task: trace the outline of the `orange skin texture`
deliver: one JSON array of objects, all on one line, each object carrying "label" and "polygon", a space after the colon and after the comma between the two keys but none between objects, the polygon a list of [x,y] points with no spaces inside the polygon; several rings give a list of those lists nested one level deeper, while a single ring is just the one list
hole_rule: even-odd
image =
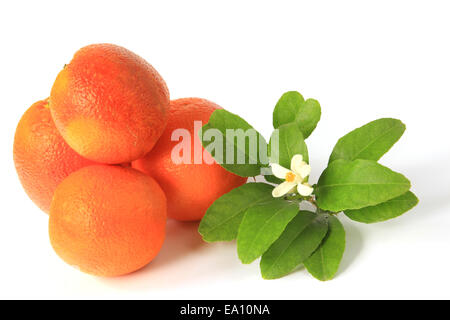
[{"label": "orange skin texture", "polygon": [[[132,167],[152,176],[160,183],[168,199],[168,217],[182,221],[196,221],[201,219],[210,205],[219,197],[246,182],[247,178],[240,177],[227,171],[215,162],[211,164],[194,164],[194,138],[201,145],[198,133],[194,131],[194,121],[199,120],[206,124],[214,110],[221,108],[214,103],[204,99],[196,98],[186,98],[172,101],[170,105],[168,123],[164,132],[157,144],[152,151],[143,158],[132,162]],[[180,141],[171,141],[172,132],[180,127],[189,130],[191,137],[191,164],[175,164],[171,158],[172,149]]]},{"label": "orange skin texture", "polygon": [[17,173],[20,181],[23,187],[30,198],[39,208],[48,214],[54,191],[59,183],[71,173],[85,166],[94,164],[94,162],[86,159],[75,152],[63,139],[56,128],[50,114],[47,100],[43,100],[35,103],[26,111],[19,122],[15,134],[13,150],[13,157]]},{"label": "orange skin texture", "polygon": [[100,165],[95,165],[83,168],[67,177],[57,188],[50,208],[49,231],[50,241],[57,254],[67,263],[78,268],[82,271],[93,275],[107,277],[119,276],[133,272],[147,265],[157,254],[160,250],[165,237],[166,215],[166,198],[161,188],[154,179],[131,168],[125,168],[120,166]]},{"label": "orange skin texture", "polygon": [[170,102],[168,89],[163,79],[153,67],[141,57],[122,47],[110,44],[93,44],[85,47],[76,52],[72,60],[58,75],[52,87],[50,98],[50,109],[57,128],[70,146],[80,154],[87,158],[97,162],[112,164],[130,162],[143,156],[151,150],[164,130],[167,119],[167,108]]}]

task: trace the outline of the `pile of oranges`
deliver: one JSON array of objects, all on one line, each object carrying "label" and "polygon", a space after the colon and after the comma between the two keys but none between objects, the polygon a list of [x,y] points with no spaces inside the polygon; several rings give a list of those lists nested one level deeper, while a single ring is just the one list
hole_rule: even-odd
[{"label": "pile of oranges", "polygon": [[149,263],[159,252],[164,241],[167,217],[182,221],[199,221],[210,205],[220,196],[245,183],[246,179],[230,173],[216,163],[175,163],[172,158],[172,150],[179,141],[172,141],[172,132],[178,128],[191,132],[191,145],[198,144],[198,136],[194,129],[194,121],[207,122],[213,111],[221,107],[205,99],[189,98],[170,101],[168,88],[159,73],[145,59],[122,47],[110,44],[95,44],[80,49],[58,75],[47,99],[34,103],[23,115],[16,129],[13,154],[17,173],[24,189],[33,202],[49,215],[49,236],[53,248],[63,260],[87,273],[100,276],[119,276],[138,270]]}]

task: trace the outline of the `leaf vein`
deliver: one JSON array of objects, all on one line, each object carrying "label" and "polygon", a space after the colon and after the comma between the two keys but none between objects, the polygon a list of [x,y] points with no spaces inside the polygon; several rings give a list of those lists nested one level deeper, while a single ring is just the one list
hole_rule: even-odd
[{"label": "leaf vein", "polygon": [[357,159],[359,155],[369,148],[369,147],[382,138],[387,135],[393,130],[398,127],[398,124],[397,124],[393,126],[386,131],[385,131],[379,136],[374,139],[370,142],[357,153],[352,159],[353,160]]},{"label": "leaf vein", "polygon": [[266,225],[276,217],[279,213],[285,209],[287,208],[285,207],[283,207],[276,211],[275,212],[270,218],[266,220],[264,224],[262,225],[260,229],[256,235],[253,239],[251,244],[249,245],[249,249],[252,248],[256,240],[263,230]]},{"label": "leaf vein", "polygon": [[343,186],[362,185],[372,186],[373,185],[408,185],[408,183],[400,182],[402,183],[366,183],[360,182],[362,183],[347,183],[337,184],[321,185],[317,187],[320,188],[325,188]]},{"label": "leaf vein", "polygon": [[210,233],[223,225],[229,221],[234,218],[238,215],[252,206],[261,202],[265,201],[268,198],[262,198],[252,202],[247,206],[241,210],[227,218],[220,223],[210,229],[206,234],[210,234]]}]

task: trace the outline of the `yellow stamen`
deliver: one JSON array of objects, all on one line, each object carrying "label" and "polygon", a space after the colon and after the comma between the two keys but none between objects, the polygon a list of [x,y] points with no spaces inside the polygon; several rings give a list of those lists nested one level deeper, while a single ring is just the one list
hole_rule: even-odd
[{"label": "yellow stamen", "polygon": [[289,171],[286,175],[285,180],[288,182],[294,182],[295,178],[296,180],[296,175],[294,173],[290,172]]}]

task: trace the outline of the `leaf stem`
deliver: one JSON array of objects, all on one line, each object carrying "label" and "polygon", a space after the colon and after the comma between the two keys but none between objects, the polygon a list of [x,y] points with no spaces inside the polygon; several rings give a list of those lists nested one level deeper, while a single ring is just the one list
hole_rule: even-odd
[{"label": "leaf stem", "polygon": [[321,210],[323,209],[319,208],[317,204],[314,196],[310,196],[306,197],[296,193],[292,193],[294,194],[289,194],[284,197],[285,200],[296,201],[297,199],[300,204],[302,201],[306,201],[313,205],[317,214],[325,214],[336,215],[340,212],[334,212],[326,210]]}]

